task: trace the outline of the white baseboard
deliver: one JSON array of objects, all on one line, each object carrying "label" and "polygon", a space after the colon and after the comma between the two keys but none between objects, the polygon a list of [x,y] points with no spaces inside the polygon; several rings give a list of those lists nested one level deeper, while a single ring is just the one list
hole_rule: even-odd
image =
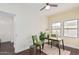
[{"label": "white baseboard", "polygon": [[77,46],[65,44],[65,46],[67,46],[73,48],[79,49],[79,47]]},{"label": "white baseboard", "polygon": [[[63,46],[65,46],[73,48],[79,49],[79,47],[71,45],[66,44]],[[24,48],[17,51],[14,52],[17,53],[18,53],[23,51],[29,49],[29,47],[25,48]]]},{"label": "white baseboard", "polygon": [[17,53],[18,53],[23,51],[29,49],[29,47],[25,48],[23,48],[17,51],[14,52]]}]

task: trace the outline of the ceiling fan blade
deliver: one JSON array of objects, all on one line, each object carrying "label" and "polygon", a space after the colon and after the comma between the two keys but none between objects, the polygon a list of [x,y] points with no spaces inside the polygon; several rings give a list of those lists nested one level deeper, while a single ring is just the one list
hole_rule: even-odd
[{"label": "ceiling fan blade", "polygon": [[49,5],[49,3],[46,3],[46,5]]},{"label": "ceiling fan blade", "polygon": [[47,7],[45,5],[44,7],[39,10],[41,11]]},{"label": "ceiling fan blade", "polygon": [[52,7],[57,7],[59,5],[55,4],[48,4]]}]

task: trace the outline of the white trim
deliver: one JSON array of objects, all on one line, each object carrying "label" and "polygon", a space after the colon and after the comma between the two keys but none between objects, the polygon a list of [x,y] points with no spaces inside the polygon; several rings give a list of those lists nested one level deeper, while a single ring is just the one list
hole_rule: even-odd
[{"label": "white trim", "polygon": [[17,51],[15,51],[15,53],[19,53],[25,50],[29,49],[29,47],[25,48],[23,48]]},{"label": "white trim", "polygon": [[16,16],[16,14],[8,12],[2,11],[0,11],[0,15],[11,16],[12,17]]},{"label": "white trim", "polygon": [[79,47],[77,46],[65,44],[65,46],[71,47],[74,48],[79,49]]}]

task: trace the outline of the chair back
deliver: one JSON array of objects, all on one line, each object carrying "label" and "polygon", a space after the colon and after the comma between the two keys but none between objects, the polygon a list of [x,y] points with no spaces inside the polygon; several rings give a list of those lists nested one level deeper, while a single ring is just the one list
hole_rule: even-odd
[{"label": "chair back", "polygon": [[58,39],[58,36],[55,34],[51,34],[51,37],[53,37],[57,39]]},{"label": "chair back", "polygon": [[55,34],[51,34],[51,37],[53,37],[57,38],[57,35]]},{"label": "chair back", "polygon": [[37,35],[32,35],[33,45],[38,42],[38,40]]},{"label": "chair back", "polygon": [[47,39],[49,39],[49,34],[47,34]]}]

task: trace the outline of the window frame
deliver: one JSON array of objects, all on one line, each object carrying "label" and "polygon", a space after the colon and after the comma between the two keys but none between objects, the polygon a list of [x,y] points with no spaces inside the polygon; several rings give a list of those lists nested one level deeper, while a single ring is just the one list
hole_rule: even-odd
[{"label": "window frame", "polygon": [[62,26],[61,28],[61,22],[59,21],[55,21],[57,22],[52,22],[51,25],[51,35],[53,33],[52,30],[53,30],[52,27],[53,27],[52,24],[59,23],[60,23],[60,28],[58,29],[53,29],[56,30],[60,30],[60,34],[59,37],[61,37],[61,30]]},{"label": "window frame", "polygon": [[[73,38],[78,38],[78,19],[71,19],[67,20],[64,20],[63,23],[63,35],[64,37]],[[71,29],[76,29],[77,31],[77,37],[72,37],[74,36],[70,37],[72,36],[65,36],[64,34],[64,30],[66,29],[70,30]],[[77,20],[77,28],[64,28],[64,26],[65,22],[70,21],[74,21],[72,20]]]}]

